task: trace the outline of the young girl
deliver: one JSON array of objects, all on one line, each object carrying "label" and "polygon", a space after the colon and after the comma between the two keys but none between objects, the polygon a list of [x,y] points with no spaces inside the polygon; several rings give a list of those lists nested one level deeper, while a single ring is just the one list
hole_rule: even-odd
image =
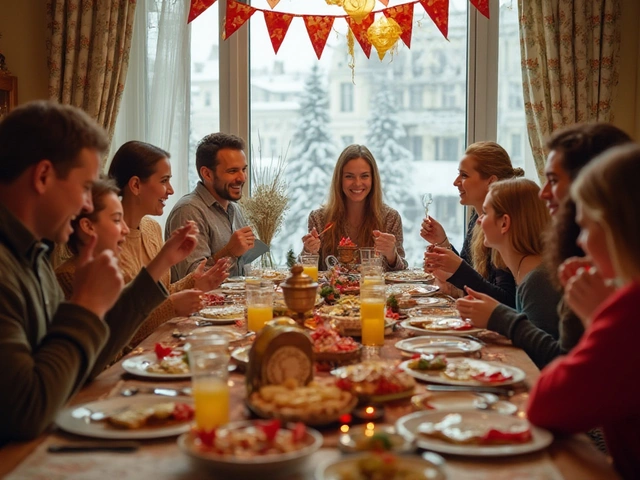
[{"label": "young girl", "polygon": [[[561,295],[551,285],[541,257],[543,248],[542,233],[548,227],[550,220],[549,212],[538,195],[539,187],[532,181],[525,179],[511,179],[492,184],[485,199],[481,215],[478,221],[484,234],[484,245],[492,249],[494,265],[508,268],[513,275],[517,286],[516,295],[516,310],[501,304],[491,297],[467,287],[468,296],[457,300],[456,305],[461,315],[472,320],[474,325],[496,331],[513,340],[514,345],[524,349],[535,361],[540,347],[538,339],[548,333],[554,341],[558,339],[558,319],[556,307]],[[524,330],[522,321],[528,326]]]},{"label": "young girl", "polygon": [[459,164],[459,173],[454,182],[460,193],[460,203],[474,208],[469,222],[461,253],[459,255],[451,245],[441,224],[431,217],[426,218],[422,223],[421,236],[431,244],[425,255],[425,271],[433,273],[443,288],[447,283],[459,289],[468,286],[480,292],[486,293],[502,303],[511,306],[515,304],[515,287],[513,277],[510,272],[494,267],[491,262],[491,251],[483,244],[482,231],[477,223],[478,213],[481,209],[490,185],[496,181],[524,175],[524,171],[519,168],[513,168],[508,154],[501,146],[494,142],[478,142],[469,146]]},{"label": "young girl", "polygon": [[578,310],[582,299],[599,294],[605,286],[600,277],[611,280],[619,285],[619,289],[604,302],[593,315],[585,318],[586,332],[576,347],[566,356],[560,358],[544,369],[530,395],[528,417],[532,423],[557,432],[570,433],[582,432],[595,427],[602,427],[608,449],[619,472],[627,479],[640,478],[640,412],[638,405],[637,365],[640,361],[637,345],[640,329],[637,312],[640,295],[640,257],[636,240],[640,237],[640,217],[634,207],[640,204],[640,190],[636,184],[640,173],[640,146],[628,145],[610,150],[584,168],[571,187],[571,197],[577,204],[576,219],[581,229],[578,242],[593,263],[589,269],[580,268],[572,275],[565,288],[565,299],[571,308]]},{"label": "young girl", "polygon": [[[171,166],[169,162],[169,153],[159,148],[144,142],[130,141],[121,146],[115,155],[109,169],[109,176],[114,178],[121,191],[124,211],[124,219],[130,230],[125,239],[120,256],[120,266],[126,282],[135,276],[140,269],[151,261],[163,245],[161,226],[147,215],[162,216],[166,201],[174,192],[170,182],[171,176]],[[163,309],[154,313],[160,323],[176,316],[187,316],[200,309],[202,292],[217,288],[227,276],[227,259],[221,259],[206,272],[204,260],[196,271],[174,284],[170,284],[170,271],[161,279],[171,294]]]},{"label": "young girl", "polygon": [[[335,166],[327,204],[321,208],[310,212],[308,223],[309,233],[302,238],[305,253],[320,253],[320,269],[326,269],[325,256],[336,255],[339,241],[343,237],[348,237],[359,247],[375,247],[382,257],[385,270],[400,270],[408,268],[404,257],[402,223],[400,216],[397,211],[383,203],[380,177],[376,162],[370,151],[364,145],[351,145],[343,150]],[[334,224],[320,239],[319,234],[329,222]]]}]

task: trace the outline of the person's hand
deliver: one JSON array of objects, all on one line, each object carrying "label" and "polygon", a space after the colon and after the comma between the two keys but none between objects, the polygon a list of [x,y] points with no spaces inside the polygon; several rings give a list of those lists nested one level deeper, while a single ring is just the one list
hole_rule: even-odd
[{"label": "person's hand", "polygon": [[433,247],[426,250],[424,256],[424,268],[425,272],[433,274],[437,278],[441,280],[447,280],[457,271],[463,260],[456,253],[449,249],[440,247]]},{"label": "person's hand", "polygon": [[118,261],[112,250],[105,250],[94,258],[93,253],[97,240],[97,236],[92,236],[87,244],[80,248],[78,264],[75,273],[73,291],[70,302],[81,306],[92,312],[102,319],[108,310],[112,308],[119,296],[124,284],[123,278],[118,265]]},{"label": "person's hand", "polygon": [[445,231],[441,224],[431,217],[429,216],[422,221],[420,235],[423,239],[432,244],[441,244],[447,240],[446,232]]},{"label": "person's hand", "polygon": [[564,297],[568,305],[571,309],[581,320],[585,328],[589,326],[593,318],[593,314],[602,303],[608,297],[615,291],[615,287],[607,283],[605,279],[597,269],[593,267],[587,269],[580,266],[576,272],[566,283],[564,293]]},{"label": "person's hand", "polygon": [[302,237],[303,247],[305,252],[312,254],[318,254],[321,245],[321,241],[318,232],[314,226],[313,229],[307,234]]},{"label": "person's hand", "polygon": [[456,300],[456,306],[462,318],[466,319],[470,319],[474,326],[481,328],[486,328],[490,317],[494,310],[500,303],[488,295],[477,292],[468,287],[465,287],[466,296]]},{"label": "person's hand", "polygon": [[231,265],[228,258],[219,259],[214,265],[207,269],[206,267],[207,259],[203,260],[198,266],[194,272],[194,287],[205,292],[218,288],[229,275],[228,271]]},{"label": "person's hand", "polygon": [[169,297],[176,313],[179,316],[188,316],[195,312],[199,311],[202,307],[202,291],[195,289],[187,289],[171,294]]},{"label": "person's hand", "polygon": [[594,266],[591,260],[585,257],[579,257],[576,256],[567,258],[558,268],[558,277],[560,282],[563,287],[566,287],[567,282],[575,275],[580,268],[588,270]]},{"label": "person's hand", "polygon": [[154,281],[158,281],[169,268],[185,259],[194,249],[197,245],[197,235],[199,231],[195,222],[191,221],[187,221],[184,226],[175,230],[164,244],[161,250],[151,262],[146,267],[148,272]]},{"label": "person's hand", "polygon": [[439,287],[439,293],[455,298],[459,298],[464,296],[464,292],[445,280],[441,280],[436,277],[434,284]]},{"label": "person's hand", "polygon": [[254,247],[255,237],[251,227],[247,226],[233,232],[230,239],[225,248],[229,253],[235,257],[239,257],[249,250]]},{"label": "person's hand", "polygon": [[373,230],[372,234],[374,238],[374,246],[377,251],[386,258],[388,263],[391,265],[395,265],[397,258],[396,242],[396,238],[393,234],[380,232],[379,230]]}]

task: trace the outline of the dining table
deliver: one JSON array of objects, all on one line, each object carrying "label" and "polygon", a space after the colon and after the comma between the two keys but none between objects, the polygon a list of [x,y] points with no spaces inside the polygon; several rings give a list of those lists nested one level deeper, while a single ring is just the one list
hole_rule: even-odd
[{"label": "dining table", "polygon": [[[67,433],[53,425],[33,441],[11,443],[0,448],[0,477],[11,480],[60,479],[101,479],[153,478],[154,480],[216,478],[216,471],[204,471],[180,450],[175,437],[139,441],[139,447],[133,452],[113,452],[109,451],[54,453],[48,451],[51,446],[68,446],[81,445],[93,439]],[[558,480],[563,479],[602,480],[619,478],[606,456],[597,449],[585,434],[568,436],[555,435],[552,444],[544,450],[520,455],[487,458],[444,455],[444,470],[448,478],[459,480]],[[189,379],[161,381],[137,377],[125,371],[121,365],[126,359],[144,353],[152,353],[157,342],[166,346],[179,347],[185,343],[185,335],[199,328],[194,317],[178,317],[160,326],[133,351],[107,369],[70,399],[69,406],[122,396],[122,391],[148,387],[184,388],[190,385]],[[528,392],[538,377],[540,372],[526,354],[503,337],[492,332],[484,331],[477,336],[485,346],[475,357],[518,367],[526,374],[526,379],[514,387],[515,394],[508,399],[518,407],[518,415],[525,416]],[[288,480],[312,480],[318,466],[337,460],[343,455],[338,448],[340,425],[335,424],[319,430],[323,437],[323,446],[309,457],[302,470],[282,478]],[[252,418],[245,404],[246,394],[244,374],[239,369],[229,374],[230,396],[230,417],[232,421]],[[386,335],[384,346],[375,354],[384,360],[395,361],[403,360],[402,353],[393,345],[400,340],[409,336],[407,331],[399,328]],[[394,425],[397,419],[416,410],[408,398],[385,404],[384,418],[377,422]],[[250,336],[245,336],[234,345],[249,345],[254,339]],[[241,332],[247,327],[238,323],[223,327]],[[415,394],[426,392],[426,384],[418,382]],[[319,370],[315,376],[322,377],[330,376],[329,372]]]}]

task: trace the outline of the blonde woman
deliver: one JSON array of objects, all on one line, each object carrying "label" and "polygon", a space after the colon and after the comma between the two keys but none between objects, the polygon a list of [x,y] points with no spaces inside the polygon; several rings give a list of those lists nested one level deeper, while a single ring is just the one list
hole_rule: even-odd
[{"label": "blonde woman", "polygon": [[[382,257],[385,270],[401,270],[407,268],[403,243],[402,221],[397,211],[383,203],[381,181],[376,161],[370,151],[364,145],[350,145],[343,150],[335,166],[327,204],[310,213],[308,223],[309,233],[302,238],[305,252],[320,254],[320,269],[326,269],[325,256],[336,255],[339,242],[342,237],[348,237],[359,247],[375,247]],[[334,224],[320,239],[319,234],[329,222]]]},{"label": "blonde woman", "polygon": [[550,215],[544,203],[539,197],[539,187],[532,181],[525,179],[511,179],[492,184],[484,201],[482,212],[478,222],[483,232],[485,246],[492,249],[492,261],[496,266],[508,269],[513,275],[517,286],[515,310],[500,303],[488,295],[466,288],[467,296],[457,300],[456,305],[462,317],[471,319],[474,325],[495,331],[511,339],[514,345],[524,349],[535,361],[538,356],[544,356],[542,350],[549,347],[548,343],[557,342],[559,335],[559,321],[556,308],[561,296],[552,285],[542,261],[543,241],[542,236],[550,222]]},{"label": "blonde woman", "polygon": [[441,224],[431,217],[424,218],[420,235],[431,244],[425,255],[425,271],[433,273],[440,284],[452,293],[457,293],[446,287],[446,283],[459,289],[468,286],[480,292],[486,293],[502,303],[511,306],[515,306],[515,284],[510,272],[493,266],[491,262],[491,251],[484,245],[482,231],[477,222],[478,214],[481,210],[490,185],[499,180],[522,176],[525,172],[520,168],[513,168],[508,154],[498,143],[485,141],[475,143],[469,146],[459,164],[459,173],[454,182],[460,193],[460,204],[472,207],[473,211],[468,226],[462,249],[460,255],[451,245]]},{"label": "blonde woman", "polygon": [[624,479],[640,478],[640,421],[638,377],[640,324],[638,320],[638,299],[640,295],[640,255],[637,242],[640,235],[640,217],[634,207],[640,204],[640,191],[637,180],[640,175],[640,146],[633,144],[609,150],[583,168],[571,187],[570,193],[577,206],[576,220],[581,229],[577,242],[593,263],[591,267],[578,269],[565,285],[565,300],[577,312],[585,298],[599,296],[606,286],[600,277],[619,285],[617,291],[607,298],[592,315],[584,318],[586,330],[578,345],[566,356],[560,358],[544,369],[531,393],[527,415],[532,423],[560,433],[577,433],[601,426],[607,447],[617,469]]}]

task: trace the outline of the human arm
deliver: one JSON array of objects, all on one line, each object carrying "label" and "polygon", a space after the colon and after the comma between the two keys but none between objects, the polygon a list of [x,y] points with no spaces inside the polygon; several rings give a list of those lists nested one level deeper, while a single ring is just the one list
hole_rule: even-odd
[{"label": "human arm", "polygon": [[515,307],[515,293],[516,289],[515,282],[512,275],[507,270],[495,269],[493,275],[492,282],[486,279],[476,271],[464,260],[458,268],[447,281],[462,290],[465,286],[467,286],[478,292],[487,294],[499,302],[511,307]]},{"label": "human arm", "polygon": [[[383,248],[386,248],[388,256],[382,251],[382,260],[385,271],[395,271],[407,269],[408,264],[405,258],[406,254],[403,245],[403,230],[401,217],[396,210],[389,208],[384,219],[384,226],[385,234],[380,233],[376,238],[376,231],[373,232],[376,245],[383,243]],[[392,258],[395,252],[395,262]]]},{"label": "human arm", "polygon": [[320,249],[321,243],[317,229],[314,226],[307,234],[302,237],[303,247],[303,252],[313,254],[318,254]]},{"label": "human arm", "polygon": [[[583,324],[585,328],[589,325],[593,314],[602,303],[615,291],[615,287],[606,281],[599,271],[594,267],[585,268],[581,266],[576,269],[564,262],[559,268],[561,280],[564,286],[564,298],[571,310],[576,314]],[[566,275],[570,269],[574,273],[567,279]]]},{"label": "human arm", "polygon": [[441,224],[430,216],[423,219],[421,226],[420,235],[422,238],[431,244],[447,247],[449,243],[446,233]]}]

